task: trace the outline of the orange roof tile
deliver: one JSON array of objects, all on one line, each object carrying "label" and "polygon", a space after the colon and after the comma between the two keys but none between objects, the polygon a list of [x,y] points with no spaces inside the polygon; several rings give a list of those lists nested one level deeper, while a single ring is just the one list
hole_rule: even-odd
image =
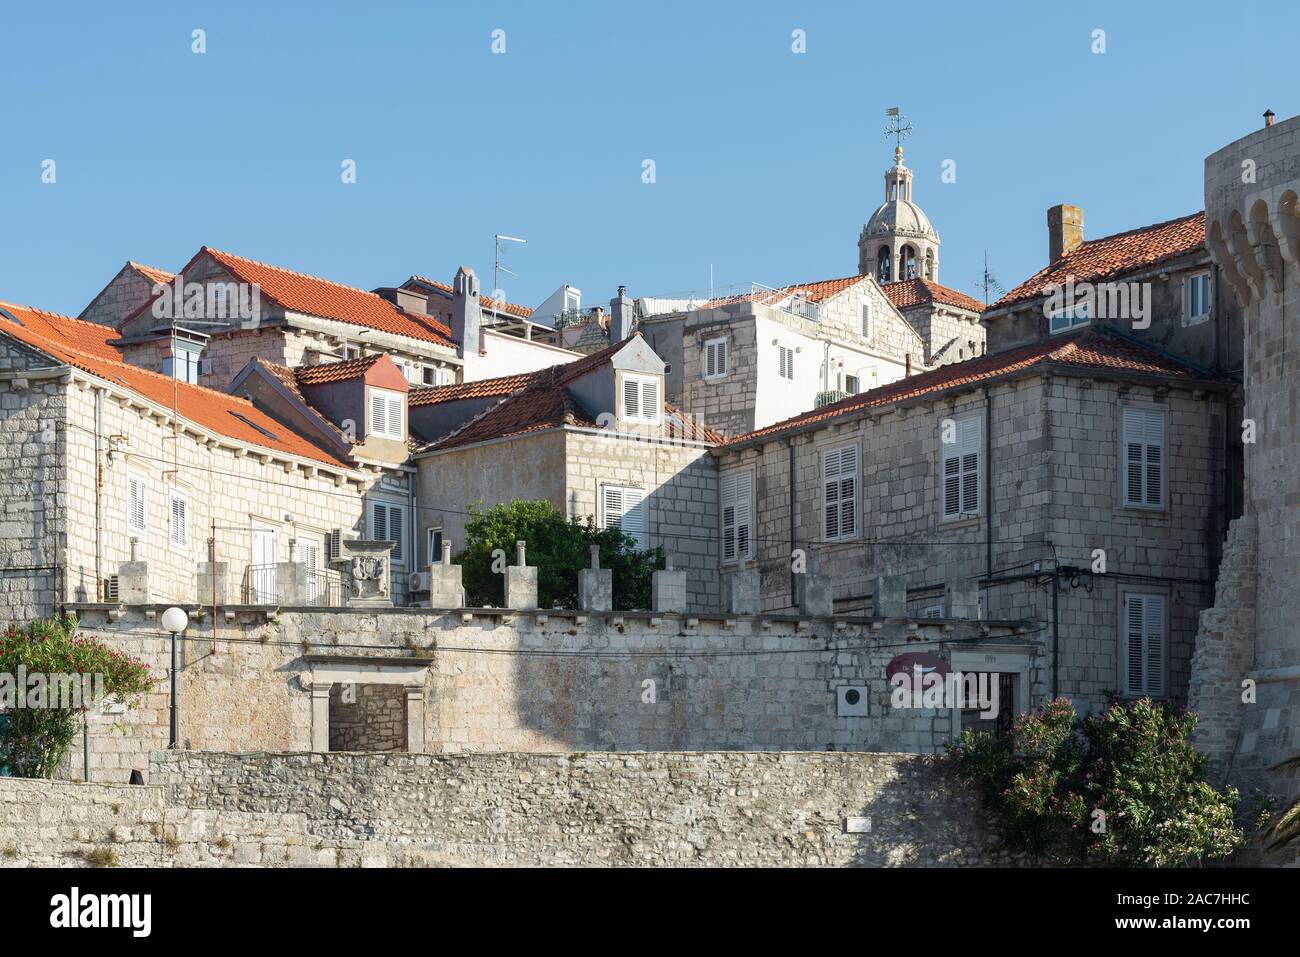
[{"label": "orange roof tile", "polygon": [[[499,304],[488,296],[480,296],[480,307],[496,311],[505,312],[520,318],[527,318],[531,316],[534,310],[527,307],[503,301]],[[420,275],[413,275],[409,281],[414,281],[434,287],[450,295],[454,295],[454,290],[451,285]]]},{"label": "orange roof tile", "polygon": [[255,408],[251,402],[125,363],[115,349],[107,345],[107,338],[118,336],[114,329],[41,310],[0,302],[0,330],[63,363],[124,387],[150,401],[170,409],[174,405],[180,417],[211,432],[257,447],[320,462],[337,467],[351,467],[350,463],[332,455]]},{"label": "orange roof tile", "polygon": [[172,282],[175,277],[172,273],[129,260],[127,265],[155,284],[168,284]]},{"label": "orange roof tile", "polygon": [[408,402],[411,407],[429,406],[466,399],[502,397],[517,391],[531,383],[537,373],[532,372],[441,386],[412,389],[408,396]]},{"label": "orange roof tile", "polygon": [[801,284],[795,284],[777,289],[762,289],[746,294],[728,297],[723,297],[706,302],[700,308],[705,309],[743,302],[756,302],[766,304],[773,304],[797,293],[803,298],[813,302],[819,302],[837,294],[867,278],[861,274],[852,276]]},{"label": "orange roof tile", "polygon": [[898,401],[922,396],[1023,371],[1039,365],[1201,380],[1207,377],[1197,369],[1102,328],[1090,327],[1078,332],[952,364],[902,379],[726,441],[725,446],[733,446],[759,439],[766,439],[813,424],[825,422]]},{"label": "orange roof tile", "polygon": [[[525,378],[529,381],[449,435],[435,442],[430,448],[439,451],[566,425],[595,428],[598,423],[567,387],[579,378],[606,363],[633,338],[641,334],[635,331],[629,338],[574,362],[554,366],[518,377],[503,377],[507,379]],[[670,404],[665,403],[662,430],[664,438],[720,443],[723,437]]]},{"label": "orange roof tile", "polygon": [[381,353],[369,356],[311,366],[300,367],[292,370],[298,384],[306,386],[342,382],[360,377],[385,355]]},{"label": "orange roof tile", "polygon": [[256,284],[263,295],[291,311],[361,326],[454,348],[455,344],[449,327],[434,317],[405,312],[376,294],[323,279],[302,274],[213,249],[206,246],[199,253],[207,253],[239,281]]},{"label": "orange roof tile", "polygon": [[1065,284],[1070,276],[1077,282],[1092,282],[1138,269],[1146,268],[1205,246],[1205,216],[1203,211],[1180,218],[1085,242],[1013,289],[991,305],[989,309],[997,309],[1045,294],[1046,287],[1053,283]]},{"label": "orange roof tile", "polygon": [[934,302],[968,310],[978,314],[984,310],[984,305],[972,297],[924,278],[885,283],[881,288],[885,296],[900,310]]}]

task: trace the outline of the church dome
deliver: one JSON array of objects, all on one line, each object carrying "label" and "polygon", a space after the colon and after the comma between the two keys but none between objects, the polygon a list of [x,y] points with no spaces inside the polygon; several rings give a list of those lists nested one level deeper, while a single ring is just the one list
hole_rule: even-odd
[{"label": "church dome", "polygon": [[864,228],[864,236],[897,235],[937,240],[937,235],[925,213],[915,204],[908,200],[897,199],[884,202],[872,215]]}]

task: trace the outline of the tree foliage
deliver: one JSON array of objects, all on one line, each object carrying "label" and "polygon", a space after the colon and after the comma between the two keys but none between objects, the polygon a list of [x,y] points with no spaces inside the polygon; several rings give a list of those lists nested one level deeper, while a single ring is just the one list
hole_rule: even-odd
[{"label": "tree foliage", "polygon": [[1226,857],[1242,843],[1243,833],[1234,825],[1235,789],[1217,790],[1204,779],[1204,760],[1186,740],[1196,725],[1196,715],[1146,700],[1114,701],[1104,710],[1079,719],[1068,700],[1057,699],[1019,718],[1008,735],[1000,738],[967,730],[949,749],[962,777],[979,787],[984,801],[1004,819],[1010,844],[1033,853],[1071,858],[1077,862],[1121,866],[1177,866]]},{"label": "tree foliage", "polygon": [[[10,624],[0,639],[0,673],[10,694],[26,694],[37,685],[17,686],[21,675],[29,682],[37,675],[44,690],[37,707],[16,707],[10,702],[0,726],[0,772],[23,777],[52,777],[66,756],[79,726],[79,716],[98,701],[81,699],[74,707],[55,693],[56,676],[81,683],[81,676],[90,676],[92,686],[110,700],[134,706],[137,696],[152,687],[149,667],[133,657],[109,648],[97,639],[79,634],[75,615],[56,616],[24,625]],[[103,684],[93,681],[97,675]]]},{"label": "tree foliage", "polygon": [[504,575],[493,567],[493,553],[499,549],[504,553],[504,564],[514,565],[517,541],[525,540],[527,564],[538,568],[539,607],[577,609],[578,605],[578,572],[590,565],[590,546],[599,545],[601,566],[612,571],[614,607],[619,610],[650,608],[652,572],[663,567],[664,557],[660,547],[638,552],[634,541],[616,528],[597,529],[591,516],[568,519],[550,502],[517,500],[485,509],[472,504],[466,527],[466,547],[455,559],[461,564],[467,605],[474,607],[497,607],[504,604]]}]

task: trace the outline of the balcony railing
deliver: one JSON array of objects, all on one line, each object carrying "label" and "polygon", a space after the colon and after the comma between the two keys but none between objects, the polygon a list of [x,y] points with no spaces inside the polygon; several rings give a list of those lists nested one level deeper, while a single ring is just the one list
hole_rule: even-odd
[{"label": "balcony railing", "polygon": [[289,570],[289,563],[248,565],[245,570],[241,587],[242,603],[252,605],[302,605],[320,607],[341,607],[345,605],[347,593],[342,575],[337,570],[306,568],[302,594],[296,594],[298,582],[296,574],[286,574],[287,584],[282,585],[282,569]]}]

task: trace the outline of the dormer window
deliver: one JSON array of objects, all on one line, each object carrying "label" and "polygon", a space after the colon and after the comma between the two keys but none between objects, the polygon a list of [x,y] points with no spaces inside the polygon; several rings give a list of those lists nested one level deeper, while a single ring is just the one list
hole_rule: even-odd
[{"label": "dormer window", "polygon": [[1050,332],[1054,334],[1065,332],[1083,325],[1087,325],[1090,321],[1090,310],[1087,301],[1082,301],[1049,314]]},{"label": "dormer window", "polygon": [[659,423],[662,404],[660,396],[660,385],[658,377],[626,373],[622,375],[621,391],[621,418],[625,421],[645,423]]},{"label": "dormer window", "polygon": [[177,338],[171,341],[171,355],[163,358],[163,373],[189,383],[197,383],[200,371],[200,360],[202,345]]},{"label": "dormer window", "polygon": [[400,441],[405,440],[404,419],[404,397],[400,392],[371,388],[369,392],[369,436]]}]

